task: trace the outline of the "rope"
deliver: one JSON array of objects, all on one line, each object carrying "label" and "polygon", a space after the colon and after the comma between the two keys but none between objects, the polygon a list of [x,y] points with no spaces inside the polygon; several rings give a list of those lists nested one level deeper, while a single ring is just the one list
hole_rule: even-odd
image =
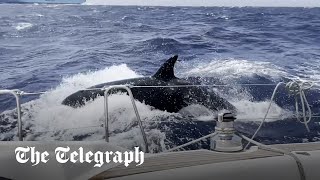
[{"label": "rope", "polygon": [[[81,127],[67,128],[56,130],[41,131],[37,131],[36,133],[42,133],[55,132],[59,131],[74,130],[83,129],[94,128],[98,128],[103,127],[103,124],[99,125],[97,125],[89,126]],[[29,134],[29,131],[28,132]]]},{"label": "rope", "polygon": [[[22,96],[25,95],[39,95],[47,93],[46,91],[40,92],[26,92],[18,90],[13,90],[16,91],[17,94]],[[106,90],[103,88],[90,88],[88,89],[82,89],[79,91],[84,91],[99,90]]]},{"label": "rope", "polygon": [[168,150],[163,152],[169,152],[180,149],[181,148],[185,147],[192,144],[203,140],[210,137],[214,136],[218,134],[219,133],[215,132],[210,134],[197,139],[184,144]]},{"label": "rope", "polygon": [[[291,94],[295,95],[295,102],[296,116],[297,120],[305,125],[308,132],[310,132],[310,129],[308,125],[312,118],[312,112],[308,102],[305,95],[304,91],[309,89],[313,87],[313,83],[298,81],[292,81],[288,83],[287,82],[286,87]],[[273,92],[269,105],[263,120],[262,121],[258,128],[255,132],[251,138],[252,141],[260,130],[266,119],[272,104],[272,102],[278,89],[281,84],[285,84],[283,82],[279,82],[281,83],[278,83]],[[302,114],[303,120],[304,121],[300,120],[298,102],[298,97],[300,97],[302,108]],[[306,112],[305,110],[305,106],[307,106],[309,114],[308,115],[308,121],[307,118]],[[245,146],[245,150],[250,144],[250,140],[249,143]]]},{"label": "rope", "polygon": [[[249,142],[258,146],[258,148],[265,150],[282,154],[287,155],[293,158],[295,161],[299,170],[300,180],[306,180],[306,176],[304,168],[302,163],[298,157],[294,153],[290,152],[280,149],[268,146],[265,145],[255,141],[241,134],[236,133],[241,137]],[[187,146],[189,145],[200,141],[213,136],[216,136],[218,133],[215,132],[210,134],[184,144],[168,150],[166,151],[164,151],[164,153],[169,152],[171,152]]]},{"label": "rope", "polygon": [[[237,83],[235,84],[212,84],[200,85],[202,84],[196,85],[174,85],[164,86],[166,85],[152,86],[147,85],[145,86],[139,86],[127,84],[124,84],[124,86],[128,86],[130,88],[178,88],[197,87],[217,87],[236,86],[275,86],[279,84],[270,83],[268,84],[257,83],[255,84],[245,83],[241,84]],[[18,94],[23,95],[35,95],[44,94],[48,92],[27,92],[16,90]],[[80,91],[102,90],[103,90],[107,89],[104,87],[102,88],[95,88],[81,89]],[[306,88],[309,89],[317,84],[313,84],[319,81],[313,81],[309,83],[309,87]],[[303,85],[308,84],[307,82],[304,82]],[[281,82],[279,83],[284,83],[282,82]],[[296,82],[295,80],[294,82]],[[304,89],[306,89],[305,87]]]},{"label": "rope", "polygon": [[[242,121],[251,120],[249,121],[262,120],[264,119],[269,120],[278,120],[282,118],[282,117],[265,118],[261,117],[262,118],[237,118],[237,121]],[[145,123],[152,122],[188,122],[188,121],[176,120],[142,120],[142,122],[147,122]],[[196,116],[195,119],[191,119],[190,121],[193,122],[210,122],[217,121],[213,119],[211,120],[202,120],[196,119]],[[313,118],[320,118],[320,116],[310,116]],[[302,116],[298,117],[301,118],[301,117]],[[191,118],[193,118],[192,116]]]},{"label": "rope", "polygon": [[[273,92],[268,108],[264,117],[264,118],[255,132],[251,138],[252,141],[260,130],[266,119],[272,104],[272,102],[278,89],[283,82],[281,82],[277,84]],[[249,142],[245,147],[246,150],[250,144],[250,140]]]},{"label": "rope", "polygon": [[20,95],[37,95],[44,94],[47,92],[35,92],[33,93],[21,91],[19,94]]},{"label": "rope", "polygon": [[[212,84],[200,85],[202,84],[196,85],[171,85],[167,86],[163,85],[153,86],[149,85],[143,86],[139,86],[127,84],[124,84],[124,86],[126,86],[130,88],[178,88],[197,87],[218,87],[237,86],[275,86],[278,84],[269,83],[271,84],[263,84],[259,83],[255,84],[243,83],[245,84]],[[18,90],[16,90],[18,95],[38,95],[48,93],[46,92],[26,92]],[[100,90],[105,90],[106,88],[107,87],[103,87],[101,88],[95,88],[81,89],[78,91],[83,91]],[[308,89],[314,86],[316,84],[312,84],[312,86],[310,87],[308,87]],[[280,83],[282,83],[281,81]]]},{"label": "rope", "polygon": [[[310,132],[310,129],[308,125],[312,118],[312,114],[310,106],[306,98],[304,91],[309,89],[313,87],[314,84],[307,82],[292,81],[292,82],[287,83],[286,87],[288,88],[289,92],[295,96],[295,101],[296,117],[299,122],[303,123],[306,127],[308,132]],[[299,114],[298,97],[300,97],[301,104],[302,108],[302,113],[303,121],[300,119]],[[308,119],[307,121],[306,109],[305,111],[305,106],[307,107],[308,111]]]},{"label": "rope", "polygon": [[[222,87],[239,85],[242,86],[273,86],[276,84],[228,84],[220,84],[202,85],[180,85],[162,86],[147,86],[149,85],[143,86],[138,86],[127,84],[123,85],[126,86],[130,88],[178,88],[197,87]],[[39,95],[47,93],[48,92],[42,91],[44,92],[26,92],[16,89],[14,90],[7,90],[10,91],[15,91],[15,93],[21,96],[26,95]],[[95,88],[81,89],[78,91],[87,91],[98,90],[105,91],[107,86],[106,87],[100,88]],[[1,92],[1,88],[0,90]]]},{"label": "rope", "polygon": [[161,85],[157,86],[150,86],[148,85],[144,86],[128,85],[128,87],[133,88],[154,88],[158,87],[165,88],[179,88],[183,87],[181,88],[194,87],[218,87],[235,86],[237,85],[242,86],[274,86],[277,84],[211,84],[207,85],[175,85],[163,86]]},{"label": "rope", "polygon": [[275,152],[290,156],[294,159],[297,165],[299,172],[300,176],[300,180],[306,180],[306,177],[304,168],[301,161],[300,160],[294,153],[290,152],[280,149],[272,147],[270,147],[255,141],[254,140],[247,137],[241,134],[237,133],[240,137],[248,141],[248,142],[258,146],[258,148],[263,149],[269,151]]}]

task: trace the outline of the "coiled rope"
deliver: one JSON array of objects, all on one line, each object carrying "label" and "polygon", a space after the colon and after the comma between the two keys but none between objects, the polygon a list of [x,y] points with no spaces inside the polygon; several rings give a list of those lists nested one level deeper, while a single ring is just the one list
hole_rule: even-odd
[{"label": "coiled rope", "polygon": [[[292,81],[286,84],[286,86],[289,92],[295,96],[295,101],[296,117],[298,121],[304,124],[305,124],[306,127],[308,132],[310,132],[310,128],[309,128],[308,124],[311,120],[312,116],[312,112],[310,108],[309,104],[306,98],[304,91],[309,89],[313,87],[314,84],[309,82],[304,82]],[[303,120],[301,120],[299,116],[299,112],[298,97],[300,97],[300,100],[302,108],[302,114]],[[308,120],[307,117],[305,107],[307,107],[308,111]]]},{"label": "coiled rope", "polygon": [[[285,84],[285,86],[290,94],[294,95],[295,99],[295,103],[296,115],[297,120],[305,125],[308,132],[310,132],[310,129],[308,125],[310,122],[312,118],[312,112],[308,102],[305,95],[304,91],[309,89],[313,87],[314,84],[310,82],[300,81],[294,80],[287,83],[279,82],[276,86],[271,97],[269,105],[265,115],[262,121],[257,129],[251,138],[252,141],[260,130],[266,119],[271,107],[273,101],[277,91],[280,86],[280,85]],[[302,121],[300,118],[299,114],[298,97],[300,97],[302,108]],[[306,109],[305,111],[305,106],[307,106],[308,112],[308,120],[307,118]],[[249,143],[245,146],[245,149],[247,149],[251,142],[247,142]]]}]

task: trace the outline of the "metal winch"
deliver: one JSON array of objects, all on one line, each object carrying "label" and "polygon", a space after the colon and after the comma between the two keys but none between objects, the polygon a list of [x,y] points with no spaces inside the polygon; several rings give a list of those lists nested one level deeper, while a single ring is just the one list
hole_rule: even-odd
[{"label": "metal winch", "polygon": [[229,112],[225,112],[223,113],[219,113],[216,119],[216,124],[215,131],[216,135],[210,138],[210,146],[211,150],[223,152],[234,152],[243,150],[242,138],[235,134],[236,132],[235,128],[234,127],[234,122],[236,118],[235,115]]}]

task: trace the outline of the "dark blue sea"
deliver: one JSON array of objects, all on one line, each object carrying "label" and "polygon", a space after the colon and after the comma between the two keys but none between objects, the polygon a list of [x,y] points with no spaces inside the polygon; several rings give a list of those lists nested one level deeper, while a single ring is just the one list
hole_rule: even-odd
[{"label": "dark blue sea", "polygon": [[[22,103],[24,138],[28,140],[57,140],[104,141],[103,116],[103,99],[99,98],[85,107],[76,109],[61,105],[62,99],[77,91],[101,83],[123,79],[152,75],[166,59],[177,54],[180,60],[174,69],[178,77],[199,77],[204,84],[224,84],[229,86],[223,87],[209,87],[236,106],[238,110],[236,125],[237,130],[246,135],[251,136],[265,115],[273,90],[278,82],[287,82],[291,80],[300,80],[312,82],[314,86],[305,92],[314,117],[309,124],[311,132],[307,132],[306,127],[295,118],[294,97],[289,95],[282,85],[276,95],[266,122],[255,140],[266,144],[311,142],[320,141],[320,120],[316,116],[320,116],[320,8],[258,8],[246,7],[242,8],[214,7],[142,7],[71,5],[12,5],[0,4],[0,89],[18,89],[28,92],[46,92],[42,95],[22,96]],[[216,113],[197,105],[187,107],[178,113],[171,113],[158,110],[137,101],[138,107],[152,150],[156,152],[190,141],[213,132],[215,124],[213,120]],[[126,147],[141,145],[142,140],[128,96],[117,94],[110,98],[111,141]],[[0,141],[17,140],[17,117],[14,98],[8,95],[0,95]],[[208,147],[208,141],[190,147],[191,149]],[[274,84],[262,86],[243,86],[249,84]]]}]

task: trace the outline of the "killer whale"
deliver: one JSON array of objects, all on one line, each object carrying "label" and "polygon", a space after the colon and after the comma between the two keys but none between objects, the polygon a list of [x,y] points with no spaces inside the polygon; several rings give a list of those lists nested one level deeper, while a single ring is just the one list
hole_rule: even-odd
[{"label": "killer whale", "polygon": [[[197,86],[193,86],[181,87],[181,85],[194,85],[193,83],[184,79],[177,78],[174,73],[174,66],[179,56],[175,55],[167,60],[158,70],[153,76],[147,77],[135,78],[109,82],[87,88],[95,90],[81,90],[70,95],[63,100],[62,104],[76,108],[84,105],[88,101],[93,100],[99,96],[104,96],[104,91],[96,88],[101,88],[113,85],[132,85],[131,89],[134,97],[137,100],[160,110],[171,112],[177,112],[188,105],[195,104],[200,104],[213,111],[222,110],[228,110],[234,112],[237,110],[233,105],[223,98],[219,96],[205,87]],[[116,93],[123,90],[117,90],[110,93]],[[141,87],[142,86],[154,86],[152,87]],[[178,87],[171,87],[173,86],[180,86]],[[139,87],[133,87],[138,85]],[[153,87],[155,86],[161,86],[159,87]],[[172,86],[170,87],[164,87],[166,86]]]}]

